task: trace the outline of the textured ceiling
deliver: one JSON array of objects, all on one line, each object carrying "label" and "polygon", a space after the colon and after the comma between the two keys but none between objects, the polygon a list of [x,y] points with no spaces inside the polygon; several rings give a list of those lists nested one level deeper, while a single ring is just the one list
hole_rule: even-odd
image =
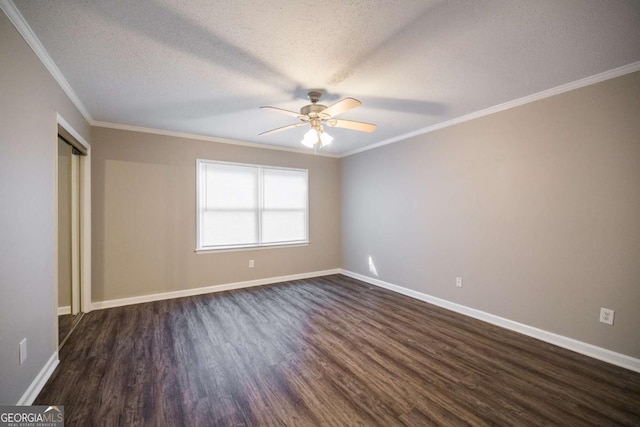
[{"label": "textured ceiling", "polygon": [[370,134],[341,129],[327,129],[335,138],[328,152],[341,154],[518,98],[640,61],[640,0],[498,0],[437,1],[433,0],[217,1],[17,0],[13,1],[94,120],[299,148],[304,126],[261,138],[258,133],[293,122],[297,119],[258,109],[263,104],[298,111],[306,102],[308,89],[324,89],[323,103],[328,105],[346,96],[360,99],[364,106],[344,113],[340,118],[376,123],[379,129]]}]

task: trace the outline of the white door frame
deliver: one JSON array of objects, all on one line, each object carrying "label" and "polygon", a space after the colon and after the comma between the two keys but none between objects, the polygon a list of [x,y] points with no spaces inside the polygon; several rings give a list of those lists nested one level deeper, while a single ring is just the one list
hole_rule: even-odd
[{"label": "white door frame", "polygon": [[[81,287],[81,293],[80,308],[82,312],[87,313],[91,311],[91,149],[90,145],[61,115],[57,114],[57,124],[63,128],[85,147],[87,152],[87,156],[78,156],[79,168],[79,182],[80,190],[79,199],[80,209],[79,228],[80,234],[79,239],[80,265],[79,271]],[[54,290],[55,312],[55,341],[58,342],[58,324],[57,320],[58,298],[58,237],[56,225],[55,229],[54,264],[55,268],[53,280],[55,285]],[[55,165],[55,205],[54,209],[57,225],[58,203],[58,175],[57,170],[58,166],[57,159],[58,134],[56,125],[54,143],[56,148],[54,157]]]},{"label": "white door frame", "polygon": [[82,258],[80,255],[80,219],[83,215],[80,215],[80,192],[81,182],[79,164],[80,166],[81,157],[77,155],[71,154],[71,226],[71,296],[70,307],[72,316],[82,312],[80,299],[83,293],[80,288],[81,280],[80,276],[81,268],[80,263]]}]

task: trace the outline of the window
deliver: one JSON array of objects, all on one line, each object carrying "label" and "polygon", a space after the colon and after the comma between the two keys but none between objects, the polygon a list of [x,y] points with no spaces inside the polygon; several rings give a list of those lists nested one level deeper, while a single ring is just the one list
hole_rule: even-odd
[{"label": "window", "polygon": [[308,171],[304,169],[295,169],[202,160],[198,159],[196,164],[197,174],[197,251],[299,244],[308,244]]}]

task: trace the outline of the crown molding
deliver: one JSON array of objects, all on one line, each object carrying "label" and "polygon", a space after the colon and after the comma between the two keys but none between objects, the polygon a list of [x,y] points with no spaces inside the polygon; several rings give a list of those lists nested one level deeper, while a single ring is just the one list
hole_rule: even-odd
[{"label": "crown molding", "polygon": [[341,158],[373,149],[394,143],[403,141],[413,137],[425,134],[448,127],[503,111],[557,95],[594,84],[638,71],[640,71],[640,61],[626,65],[572,82],[526,96],[452,119],[410,132],[341,154]]},{"label": "crown molding", "polygon": [[[99,121],[94,120],[46,50],[20,12],[11,0],[0,0],[0,7],[39,59],[76,107],[91,126],[101,127],[147,133],[191,139],[265,149],[291,152],[308,155],[313,154],[306,150],[287,147],[269,145],[201,135],[137,126]],[[316,152],[315,155],[334,158],[340,157],[339,155],[325,152]]]},{"label": "crown molding", "polygon": [[[306,154],[311,154],[303,149],[278,146],[179,132],[93,120],[90,114],[41,43],[18,9],[11,0],[0,0],[0,7],[34,52],[89,124],[93,126],[149,133],[236,145]],[[614,69],[510,101],[448,120],[356,149],[339,154],[316,152],[315,155],[336,158],[341,158],[377,148],[462,123],[560,94],[634,72],[640,71],[640,60]]]},{"label": "crown molding", "polygon": [[311,152],[306,149],[272,145],[242,141],[219,137],[208,136],[160,129],[131,125],[108,122],[98,121],[93,120],[90,122],[91,126],[136,132],[138,132],[196,140],[242,146],[254,148],[290,152],[298,154],[313,155],[334,158],[339,158],[340,156],[336,154],[324,152]]},{"label": "crown molding", "polygon": [[20,12],[11,0],[0,0],[0,7],[30,47],[75,106],[89,123],[93,120],[88,111],[65,78],[60,70],[49,55],[33,31]]}]

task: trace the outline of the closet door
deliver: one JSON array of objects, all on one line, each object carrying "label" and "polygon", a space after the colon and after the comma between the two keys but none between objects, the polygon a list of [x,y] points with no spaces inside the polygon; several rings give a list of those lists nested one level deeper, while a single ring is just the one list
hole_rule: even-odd
[{"label": "closet door", "polygon": [[58,138],[58,310],[59,346],[62,345],[81,316],[80,296],[80,212],[79,157],[73,147],[62,138]]}]

